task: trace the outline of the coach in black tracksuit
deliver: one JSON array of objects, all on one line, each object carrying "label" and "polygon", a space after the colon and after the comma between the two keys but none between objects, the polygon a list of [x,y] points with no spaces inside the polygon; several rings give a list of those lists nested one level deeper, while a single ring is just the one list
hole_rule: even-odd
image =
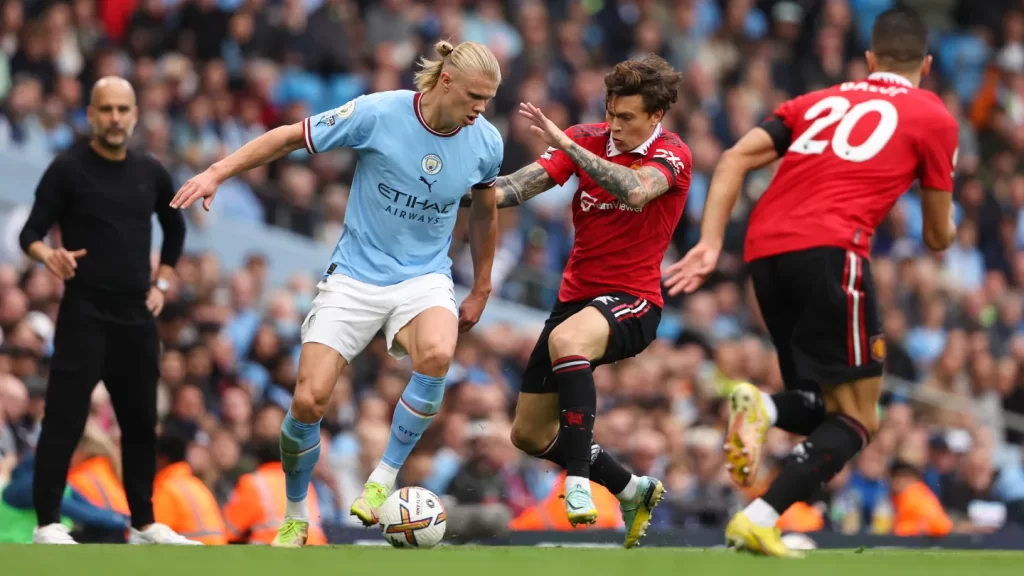
[{"label": "coach in black tracksuit", "polygon": [[[181,213],[168,206],[174,192],[171,177],[158,161],[146,155],[127,150],[127,142],[137,120],[136,96],[130,84],[119,77],[102,78],[93,89],[88,114],[93,137],[87,142],[78,143],[51,163],[38,185],[34,206],[19,239],[23,250],[65,281],[65,293],[58,314],[42,429],[35,459],[33,497],[39,523],[34,540],[48,543],[70,539],[65,530],[61,535],[59,510],[71,458],[87,421],[92,390],[101,379],[109,391],[121,430],[124,484],[131,511],[132,539],[138,543],[173,539],[173,535],[160,538],[147,532],[154,522],[151,499],[155,469],[156,388],[159,372],[159,341],[155,318],[163,307],[165,292],[184,244],[185,224]],[[164,234],[158,278],[153,282],[150,258],[153,212],[157,215]],[[52,248],[42,241],[54,224],[59,226],[62,248]]]}]

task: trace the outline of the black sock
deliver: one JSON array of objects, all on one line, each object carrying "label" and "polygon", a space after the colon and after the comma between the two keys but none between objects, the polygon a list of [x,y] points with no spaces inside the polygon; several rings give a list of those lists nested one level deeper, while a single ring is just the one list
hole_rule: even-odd
[{"label": "black sock", "polygon": [[567,475],[585,478],[589,478],[594,418],[596,410],[596,390],[590,363],[584,356],[567,356],[558,359],[552,364],[559,394],[560,422],[559,443],[562,447]]},{"label": "black sock", "polygon": [[[615,496],[623,491],[633,475],[613,457],[604,450],[596,443],[591,443],[590,480],[605,487]],[[560,439],[562,435],[557,435],[543,451],[535,456],[545,459],[566,468],[564,453]]]},{"label": "black sock", "polygon": [[777,512],[783,514],[793,503],[807,500],[823,485],[830,481],[869,441],[869,436],[863,425],[844,415],[834,414],[827,417],[823,423],[789,456],[785,465],[762,498],[767,503]]},{"label": "black sock", "polygon": [[591,450],[592,456],[590,471],[590,479],[595,482],[607,488],[610,493],[617,495],[625,489],[632,477],[631,473],[620,463],[598,445],[594,443]]},{"label": "black sock", "polygon": [[777,410],[777,419],[774,426],[784,431],[803,436],[808,436],[822,424],[827,416],[822,396],[813,392],[802,391],[785,391],[771,396]]}]

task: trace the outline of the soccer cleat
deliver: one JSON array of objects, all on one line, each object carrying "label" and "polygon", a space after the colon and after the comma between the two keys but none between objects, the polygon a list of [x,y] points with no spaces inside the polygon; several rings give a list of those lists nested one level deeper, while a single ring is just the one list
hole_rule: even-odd
[{"label": "soccer cleat", "polygon": [[142,530],[131,528],[129,533],[128,544],[137,545],[151,545],[155,544],[166,545],[176,545],[199,546],[203,545],[201,542],[190,540],[176,532],[164,524],[154,523]]},{"label": "soccer cleat", "polygon": [[79,544],[71,536],[68,527],[62,524],[56,523],[34,528],[31,542],[37,544],[74,545]]},{"label": "soccer cleat", "polygon": [[379,521],[378,511],[389,495],[389,489],[382,485],[374,482],[367,482],[362,493],[353,503],[350,510],[351,515],[358,517],[366,527],[376,525]]},{"label": "soccer cleat", "polygon": [[759,390],[750,383],[739,383],[735,387],[730,395],[730,415],[728,431],[724,448],[728,471],[734,482],[739,486],[746,487],[751,485],[754,481],[769,427],[769,417]]},{"label": "soccer cleat", "polygon": [[309,522],[295,519],[286,519],[285,523],[280,527],[275,538],[271,543],[271,547],[286,548],[300,548],[305,545],[308,537]]},{"label": "soccer cleat", "polygon": [[582,488],[576,487],[566,493],[565,500],[568,519],[573,528],[580,524],[586,524],[591,525],[597,522],[598,512],[593,502],[591,494],[586,490]]},{"label": "soccer cleat", "polygon": [[645,534],[653,514],[653,510],[661,501],[665,493],[663,483],[655,478],[645,476],[639,478],[637,491],[635,496],[632,500],[620,503],[620,508],[626,528],[626,535],[624,547],[628,549],[634,547]]},{"label": "soccer cleat", "polygon": [[727,547],[762,555],[773,557],[790,558],[803,558],[803,553],[789,549],[781,540],[781,531],[776,527],[767,527],[757,526],[741,511],[734,516],[726,527],[725,535]]}]

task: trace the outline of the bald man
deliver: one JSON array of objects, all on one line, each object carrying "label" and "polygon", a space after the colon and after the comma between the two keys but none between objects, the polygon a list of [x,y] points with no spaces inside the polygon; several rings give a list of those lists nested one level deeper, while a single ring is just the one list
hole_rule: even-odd
[{"label": "bald man", "polygon": [[[122,432],[124,486],[131,512],[130,543],[186,544],[190,541],[154,521],[151,499],[155,472],[156,389],[159,372],[159,344],[156,321],[184,243],[185,224],[180,212],[168,206],[176,191],[169,174],[153,157],[127,149],[138,118],[135,93],[130,83],[119,77],[104,77],[94,85],[87,113],[92,135],[55,158],[37,186],[35,203],[19,239],[23,250],[66,283],[56,327],[43,422],[36,453],[33,497],[39,523],[32,540],[37,543],[72,544],[76,542],[60,522],[59,511],[71,457],[83,432],[90,407],[90,396],[98,381],[103,380],[111,397]],[[150,257],[154,211],[164,232],[159,270],[154,280]],[[63,246],[50,246],[43,240],[55,223],[60,229]]]}]

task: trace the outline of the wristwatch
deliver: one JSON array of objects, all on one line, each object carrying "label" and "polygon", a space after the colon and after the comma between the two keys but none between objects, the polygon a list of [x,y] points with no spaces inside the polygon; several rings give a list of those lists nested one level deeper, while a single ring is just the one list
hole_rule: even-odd
[{"label": "wristwatch", "polygon": [[170,286],[169,281],[163,278],[158,278],[154,285],[160,292],[166,293]]}]

